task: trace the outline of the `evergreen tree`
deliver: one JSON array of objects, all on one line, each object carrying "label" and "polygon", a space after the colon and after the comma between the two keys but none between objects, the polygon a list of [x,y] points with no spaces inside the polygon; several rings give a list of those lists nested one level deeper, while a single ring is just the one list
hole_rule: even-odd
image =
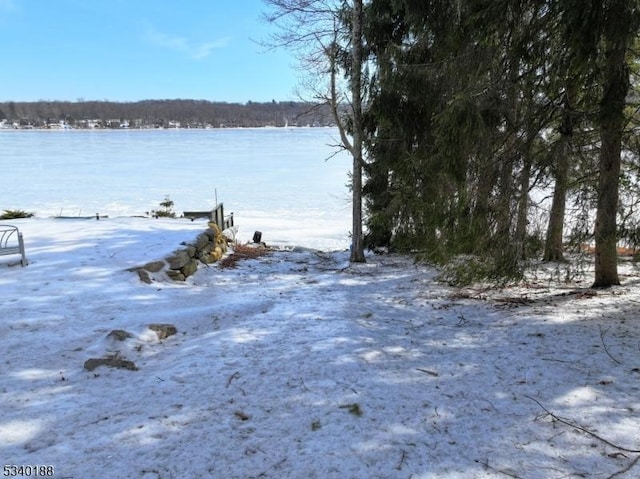
[{"label": "evergreen tree", "polygon": [[532,174],[538,166],[532,152],[537,146],[547,113],[538,93],[544,77],[535,62],[542,57],[540,25],[545,21],[543,2],[417,2],[380,0],[372,2],[367,40],[377,63],[369,121],[371,162],[367,169],[367,192],[369,243],[389,242],[396,247],[420,251],[432,260],[443,260],[460,253],[488,255],[493,258],[493,275],[518,275],[520,270],[519,260],[525,252],[528,197]]},{"label": "evergreen tree", "polygon": [[582,78],[595,71],[601,75],[602,88],[598,106],[598,115],[595,123],[600,137],[600,150],[598,164],[597,208],[594,234],[596,245],[595,272],[594,287],[606,287],[619,284],[617,268],[617,220],[621,165],[622,140],[625,126],[625,111],[630,85],[628,60],[631,46],[637,37],[640,24],[640,6],[636,0],[612,0],[607,2],[567,0],[557,0],[553,5],[561,17],[565,28],[565,36],[571,52],[576,56],[579,71]]}]

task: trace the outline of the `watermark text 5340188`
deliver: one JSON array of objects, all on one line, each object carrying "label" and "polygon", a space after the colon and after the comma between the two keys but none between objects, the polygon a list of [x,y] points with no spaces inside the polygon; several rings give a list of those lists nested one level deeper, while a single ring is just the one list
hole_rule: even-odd
[{"label": "watermark text 5340188", "polygon": [[2,471],[2,477],[55,477],[55,468],[51,465],[4,465]]}]

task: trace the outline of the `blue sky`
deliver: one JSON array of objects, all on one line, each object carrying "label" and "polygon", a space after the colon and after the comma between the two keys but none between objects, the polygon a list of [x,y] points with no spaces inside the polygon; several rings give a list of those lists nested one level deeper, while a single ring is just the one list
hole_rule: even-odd
[{"label": "blue sky", "polygon": [[268,51],[256,42],[267,38],[272,28],[260,19],[265,7],[261,0],[56,0],[0,0],[0,101],[85,100],[135,101],[146,99],[200,99],[231,102],[296,100],[297,77],[294,58],[284,50]]}]

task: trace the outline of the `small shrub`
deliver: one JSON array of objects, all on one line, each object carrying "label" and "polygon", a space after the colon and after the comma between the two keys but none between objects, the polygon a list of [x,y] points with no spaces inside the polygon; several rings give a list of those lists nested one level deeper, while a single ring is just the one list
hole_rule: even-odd
[{"label": "small shrub", "polygon": [[525,252],[527,258],[534,258],[542,256],[544,250],[545,242],[543,237],[541,233],[537,233],[535,234],[527,234],[524,247]]},{"label": "small shrub", "polygon": [[170,199],[168,195],[164,199],[160,204],[160,209],[151,211],[152,216],[156,217],[162,217],[175,218],[176,214],[173,210],[174,202]]},{"label": "small shrub", "polygon": [[449,262],[443,265],[437,278],[438,280],[457,287],[467,286],[473,283],[490,279],[495,269],[493,262],[488,259],[472,255],[460,255]]},{"label": "small shrub", "polygon": [[4,210],[4,214],[0,214],[0,220],[7,220],[23,218],[30,218],[34,216],[34,213],[23,210]]}]

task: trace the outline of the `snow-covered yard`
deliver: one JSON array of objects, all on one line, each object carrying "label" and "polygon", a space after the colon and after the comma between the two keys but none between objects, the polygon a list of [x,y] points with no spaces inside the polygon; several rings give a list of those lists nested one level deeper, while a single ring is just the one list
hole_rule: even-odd
[{"label": "snow-covered yard", "polygon": [[[435,271],[401,256],[371,256],[365,265],[349,265],[347,252],[286,251],[239,263],[236,269],[202,268],[184,284],[162,281],[144,285],[128,268],[162,258],[204,229],[203,223],[118,217],[106,221],[20,220],[15,222],[24,233],[30,266],[18,266],[19,257],[0,256],[0,330],[2,374],[0,378],[0,455],[7,466],[53,465],[56,478],[453,478],[514,477],[524,479],[638,477],[640,450],[640,271],[632,264],[624,266],[623,286],[598,292],[587,289],[591,276],[579,283],[550,282],[543,273],[525,285],[494,289],[454,289],[434,281]],[[134,361],[137,371],[101,366],[91,371],[82,367],[87,359],[109,356]],[[175,324],[178,334],[162,340],[147,327],[154,322]],[[113,330],[125,330],[133,335],[123,342],[106,337]]]}]

